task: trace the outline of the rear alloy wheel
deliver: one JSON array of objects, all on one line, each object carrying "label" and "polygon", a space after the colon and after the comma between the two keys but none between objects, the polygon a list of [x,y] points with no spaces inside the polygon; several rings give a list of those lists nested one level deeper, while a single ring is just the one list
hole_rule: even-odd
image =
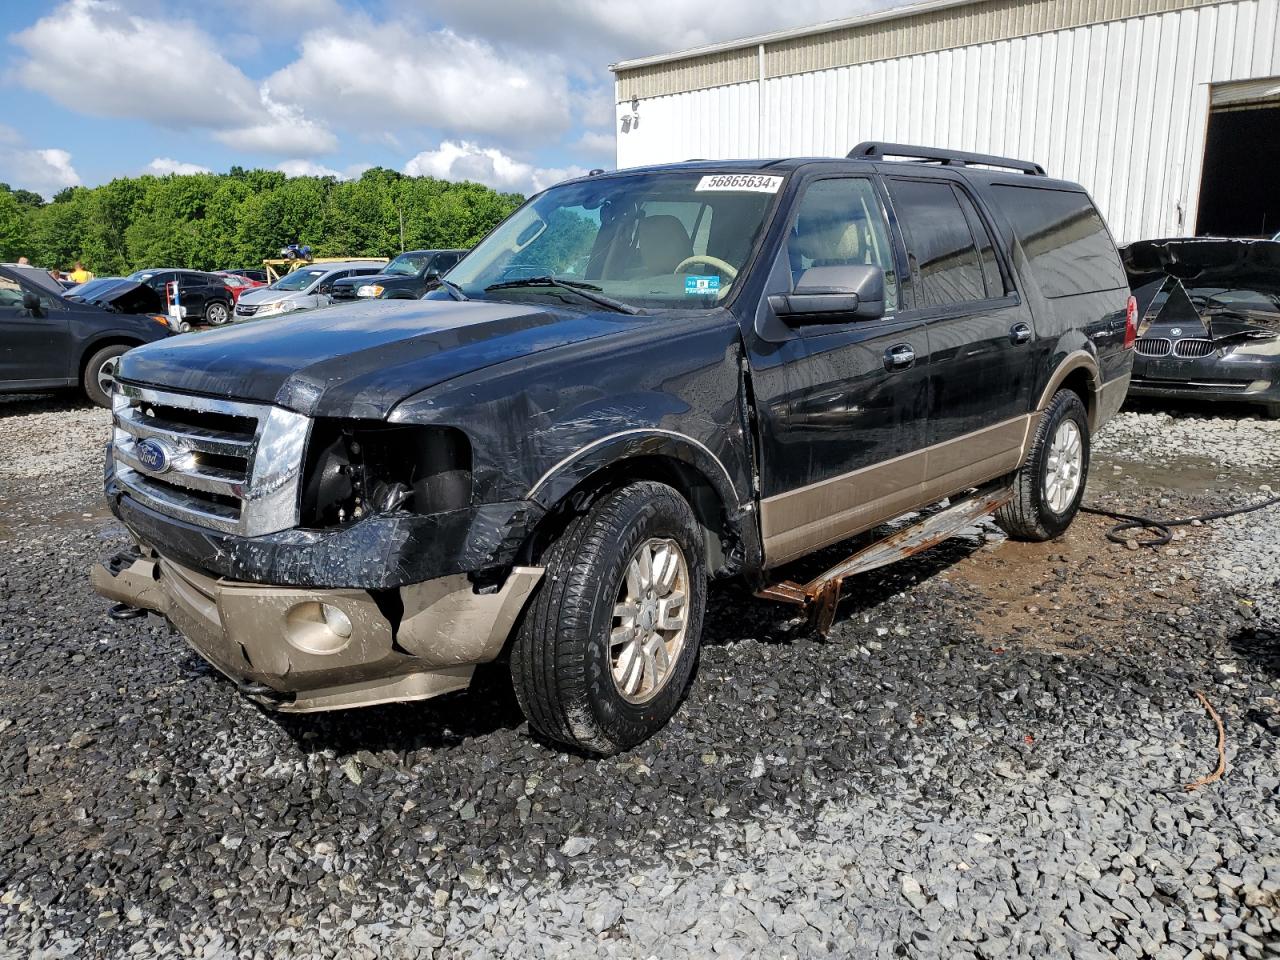
[{"label": "rear alloy wheel", "polygon": [[219,326],[227,323],[230,318],[230,311],[228,306],[224,303],[216,301],[207,305],[205,313],[205,319],[208,324],[215,326]]},{"label": "rear alloy wheel", "polygon": [[1057,392],[1042,413],[1028,458],[1013,479],[1014,498],[997,511],[994,519],[1011,538],[1044,542],[1060,535],[1069,527],[1078,512],[1088,475],[1090,439],[1087,411],[1080,397],[1072,390],[1064,389]]},{"label": "rear alloy wheel", "polygon": [[111,404],[111,395],[114,389],[116,367],[119,357],[130,349],[128,345],[118,344],[103,348],[90,357],[85,366],[82,381],[82,388],[88,399],[96,405],[109,408]]},{"label": "rear alloy wheel", "polygon": [[594,753],[611,754],[634,747],[662,728],[680,707],[695,668],[706,595],[704,534],[688,502],[671,486],[645,480],[603,494],[586,512],[574,517],[541,557],[545,573],[522,617],[511,651],[511,675],[517,698],[532,728],[551,740]]}]

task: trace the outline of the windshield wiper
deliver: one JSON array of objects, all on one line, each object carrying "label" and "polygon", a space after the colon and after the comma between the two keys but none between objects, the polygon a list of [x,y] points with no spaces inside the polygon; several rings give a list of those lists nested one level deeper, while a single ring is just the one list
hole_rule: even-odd
[{"label": "windshield wiper", "polygon": [[593,284],[559,279],[549,275],[502,281],[485,287],[485,292],[526,287],[553,287],[567,290],[586,300],[616,312],[632,315],[636,315],[641,312],[633,306],[606,296],[599,292],[603,289]]},{"label": "windshield wiper", "polygon": [[439,284],[445,288],[455,300],[462,301],[468,301],[470,299],[459,285],[442,277],[437,277]]}]

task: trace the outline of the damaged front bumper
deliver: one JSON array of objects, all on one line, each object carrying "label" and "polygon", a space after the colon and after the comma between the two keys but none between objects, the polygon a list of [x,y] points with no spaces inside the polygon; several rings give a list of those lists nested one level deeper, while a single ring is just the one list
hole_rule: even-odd
[{"label": "damaged front bumper", "polygon": [[265,705],[286,712],[309,712],[428,698],[468,687],[475,667],[498,656],[531,591],[542,577],[542,568],[514,566],[499,586],[478,587],[463,573],[385,591],[267,586],[212,577],[177,564],[145,546],[95,566],[90,579],[98,593],[117,602],[163,614],[207,661],[239,685],[242,692]]}]

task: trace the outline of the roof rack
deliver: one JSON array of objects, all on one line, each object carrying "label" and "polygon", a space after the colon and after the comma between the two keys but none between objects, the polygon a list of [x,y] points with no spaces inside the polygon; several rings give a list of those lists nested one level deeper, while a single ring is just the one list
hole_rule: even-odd
[{"label": "roof rack", "polygon": [[874,141],[865,141],[857,145],[847,154],[847,158],[876,160],[891,157],[916,160],[935,161],[951,166],[963,166],[974,164],[1012,169],[1029,175],[1046,176],[1044,168],[1037,163],[991,155],[944,149]]}]

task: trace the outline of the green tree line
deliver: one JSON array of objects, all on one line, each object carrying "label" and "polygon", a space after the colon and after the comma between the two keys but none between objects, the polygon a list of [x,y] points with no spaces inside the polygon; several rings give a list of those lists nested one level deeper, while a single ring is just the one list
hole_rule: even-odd
[{"label": "green tree line", "polygon": [[331,177],[287,177],[281,172],[235,168],[227,173],[119,178],[95,188],[76,187],[63,190],[47,203],[37,194],[0,184],[0,262],[27,256],[33,264],[65,270],[78,260],[97,275],[122,275],[142,268],[164,266],[211,270],[253,266],[292,242],[311,246],[314,256],[391,256],[403,249],[469,247],[524,201],[519,194],[500,193],[481,185],[407,176],[385,168],[371,168],[357,180],[340,181]]}]

